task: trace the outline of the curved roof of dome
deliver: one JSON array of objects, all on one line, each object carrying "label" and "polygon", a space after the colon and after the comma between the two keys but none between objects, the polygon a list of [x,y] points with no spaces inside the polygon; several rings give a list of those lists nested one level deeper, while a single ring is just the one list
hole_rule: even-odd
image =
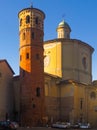
[{"label": "curved roof of dome", "polygon": [[71,29],[69,25],[68,25],[64,20],[60,22],[58,26],[58,28],[61,27],[65,27],[69,28],[70,32],[71,30]]}]

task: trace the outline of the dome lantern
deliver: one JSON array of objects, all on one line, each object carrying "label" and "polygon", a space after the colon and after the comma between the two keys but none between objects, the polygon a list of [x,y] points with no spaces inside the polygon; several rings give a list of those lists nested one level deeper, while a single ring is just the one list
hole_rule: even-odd
[{"label": "dome lantern", "polygon": [[64,20],[60,22],[57,28],[57,38],[63,38],[70,39],[70,35],[71,29],[69,25],[68,25]]}]

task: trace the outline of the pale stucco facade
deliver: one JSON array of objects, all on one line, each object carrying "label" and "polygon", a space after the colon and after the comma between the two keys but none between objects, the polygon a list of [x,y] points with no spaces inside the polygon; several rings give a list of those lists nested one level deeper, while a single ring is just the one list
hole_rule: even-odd
[{"label": "pale stucco facade", "polygon": [[9,117],[12,118],[13,106],[14,99],[13,96],[13,76],[14,72],[13,71],[6,60],[0,60],[0,120],[4,120]]},{"label": "pale stucco facade", "polygon": [[92,85],[87,85],[73,81],[74,80],[62,80],[62,79],[51,75],[45,74],[45,96],[46,110],[46,114],[48,122],[49,123],[55,122],[58,121],[65,121],[73,123],[80,122],[85,122],[85,123],[89,122],[93,127],[96,126],[97,126],[96,122],[97,118],[97,80],[90,84]]},{"label": "pale stucco facade", "polygon": [[[76,39],[72,39],[70,38],[70,34],[71,30],[68,24],[63,21],[58,25],[57,32],[58,39],[49,40],[44,42],[44,64],[45,80],[45,90],[47,113],[48,120],[49,122],[61,120],[62,121],[68,121],[72,123],[79,122],[87,122],[91,123],[91,125],[95,126],[96,124],[96,112],[95,107],[97,109],[96,102],[97,100],[96,96],[95,97],[95,99],[91,98],[91,94],[94,89],[95,94],[93,94],[97,95],[95,90],[97,86],[97,83],[94,88],[94,86],[92,82],[92,54],[94,50],[90,45],[82,41]],[[89,111],[92,111],[93,115],[89,113],[92,113]]]},{"label": "pale stucco facade", "polygon": [[[84,84],[91,84],[92,80],[92,54],[94,50],[90,45],[82,41],[75,39],[71,39],[70,37],[70,33],[71,31],[69,25],[63,21],[59,24],[59,25],[57,29],[58,37],[57,39],[45,41],[44,44],[44,72],[60,77],[64,80],[68,80],[71,79]],[[61,32],[60,30],[61,27]],[[61,34],[62,32],[62,36]],[[59,36],[60,34],[60,38]],[[69,34],[69,38],[68,36]]]}]

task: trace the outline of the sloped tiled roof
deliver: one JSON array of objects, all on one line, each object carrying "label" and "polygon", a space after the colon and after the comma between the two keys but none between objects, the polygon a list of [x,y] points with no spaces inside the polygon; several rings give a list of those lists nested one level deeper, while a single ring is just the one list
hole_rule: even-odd
[{"label": "sloped tiled roof", "polygon": [[6,59],[2,59],[1,58],[0,63],[5,62],[13,74],[14,75],[15,74],[13,70],[9,64]]}]

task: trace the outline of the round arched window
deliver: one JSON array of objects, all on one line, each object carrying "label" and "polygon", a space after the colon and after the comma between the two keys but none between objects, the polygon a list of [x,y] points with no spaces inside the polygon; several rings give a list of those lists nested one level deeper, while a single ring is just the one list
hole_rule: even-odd
[{"label": "round arched window", "polygon": [[30,16],[28,14],[26,17],[26,23],[30,23]]},{"label": "round arched window", "polygon": [[20,26],[22,26],[22,19],[20,19]]},{"label": "round arched window", "polygon": [[90,95],[91,99],[95,99],[96,97],[96,93],[95,92],[91,92]]},{"label": "round arched window", "polygon": [[86,57],[83,57],[82,59],[82,63],[85,69],[87,68],[87,61]]}]

